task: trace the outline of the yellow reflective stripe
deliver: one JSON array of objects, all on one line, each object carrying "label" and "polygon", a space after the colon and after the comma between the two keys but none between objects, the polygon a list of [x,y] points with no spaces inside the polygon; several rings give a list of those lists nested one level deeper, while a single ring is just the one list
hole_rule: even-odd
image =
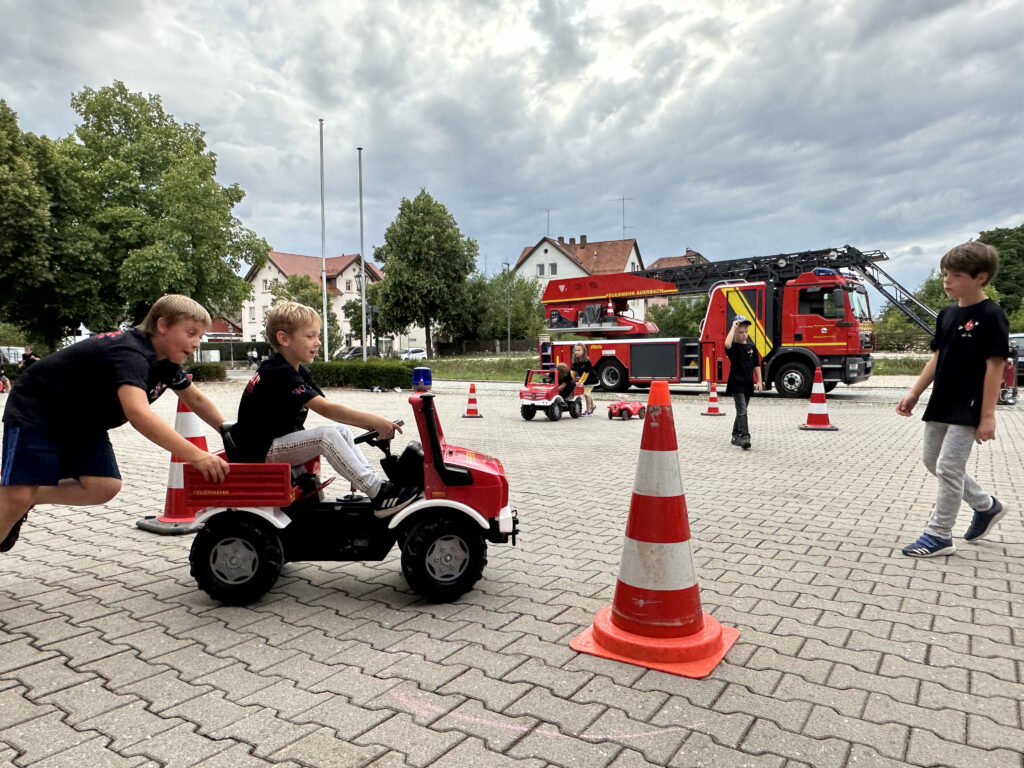
[{"label": "yellow reflective stripe", "polygon": [[760,356],[764,358],[772,348],[772,343],[767,337],[764,326],[740,289],[725,289],[729,304],[736,314],[742,314],[752,321],[752,325],[755,331],[752,338]]}]

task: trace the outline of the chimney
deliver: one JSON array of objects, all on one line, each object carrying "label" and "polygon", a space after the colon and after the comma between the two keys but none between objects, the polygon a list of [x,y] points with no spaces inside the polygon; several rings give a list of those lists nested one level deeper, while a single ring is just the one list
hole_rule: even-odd
[{"label": "chimney", "polygon": [[586,246],[587,242],[587,236],[585,235],[581,235],[580,238],[580,247],[582,248]]},{"label": "chimney", "polygon": [[562,236],[558,236],[558,243],[563,245],[565,244],[564,237]]},{"label": "chimney", "polygon": [[574,237],[570,237],[569,241],[569,245],[571,246],[574,246],[576,241]]}]

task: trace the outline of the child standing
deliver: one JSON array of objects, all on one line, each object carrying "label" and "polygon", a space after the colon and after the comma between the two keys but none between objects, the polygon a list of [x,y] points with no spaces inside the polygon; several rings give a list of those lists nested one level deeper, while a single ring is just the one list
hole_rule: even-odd
[{"label": "child standing", "polygon": [[[400,428],[390,420],[327,400],[313,381],[309,370],[301,365],[313,362],[320,347],[321,321],[316,311],[302,304],[285,301],[274,305],[266,317],[266,337],[274,351],[259,367],[245,389],[240,402],[237,422],[230,432],[239,452],[238,460],[249,462],[282,462],[296,466],[322,454],[336,471],[373,500],[377,517],[389,516],[411,503],[419,494],[419,489],[398,487],[378,476],[355,444],[353,436],[345,424],[377,431],[382,439],[391,439]],[[339,424],[308,429],[303,426],[309,409]]]},{"label": "child standing", "polygon": [[592,381],[594,377],[594,371],[586,345],[577,344],[573,347],[571,359],[571,368],[573,373],[584,388],[584,395],[586,402],[585,416],[594,413],[595,407],[591,394],[593,387]]},{"label": "child standing", "polygon": [[972,542],[986,537],[1007,510],[965,471],[973,443],[995,439],[995,407],[1003,375],[1008,345],[1008,323],[1000,308],[983,291],[998,269],[998,253],[994,248],[976,241],[957,246],[943,256],[940,262],[944,291],[957,302],[940,310],[931,347],[934,353],[908,394],[897,405],[898,414],[909,417],[921,394],[934,382],[933,391],[923,416],[925,423],[923,458],[926,468],[939,479],[936,504],[921,538],[901,550],[910,557],[930,557],[954,553],[952,532],[962,499],[974,509],[973,519],[963,539]]},{"label": "child standing", "polygon": [[224,423],[220,410],[189,381],[180,364],[194,352],[212,321],[204,308],[186,296],[168,295],[155,302],[141,325],[131,330],[94,336],[27,365],[7,399],[3,418],[4,433],[0,482],[0,553],[13,548],[26,515],[34,504],[93,505],[111,500],[121,488],[121,477],[107,432],[127,421],[145,437],[196,467],[207,480],[223,480],[228,471],[227,462],[194,446],[150,410],[150,406],[168,387],[205,422],[217,429]]},{"label": "child standing", "polygon": [[751,447],[748,420],[748,403],[754,391],[762,391],[761,360],[754,343],[749,339],[749,328],[752,322],[742,315],[736,315],[724,342],[727,356],[730,361],[730,371],[727,381],[726,394],[733,397],[736,412],[732,432],[732,444],[740,446],[745,450]]}]

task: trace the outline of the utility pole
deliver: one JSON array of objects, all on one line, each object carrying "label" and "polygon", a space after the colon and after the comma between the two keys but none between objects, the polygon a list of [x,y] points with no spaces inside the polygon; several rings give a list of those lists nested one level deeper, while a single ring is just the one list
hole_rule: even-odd
[{"label": "utility pole", "polygon": [[511,264],[508,262],[503,262],[503,267],[505,268],[506,278],[507,302],[508,313],[507,316],[507,347],[506,354],[511,357],[511,283],[513,275],[511,271]]},{"label": "utility pole", "polygon": [[365,265],[364,246],[363,205],[362,180],[362,147],[357,147],[358,167],[359,205],[360,233],[360,270],[363,279],[360,281],[361,313],[362,324],[361,331],[361,342],[363,362],[367,361],[366,336],[366,306],[365,289],[366,283],[369,278]]},{"label": "utility pole", "polygon": [[555,209],[542,207],[538,210],[546,211],[547,215],[547,221],[546,236],[550,236],[550,214],[552,211],[556,211],[559,209]]},{"label": "utility pole", "polygon": [[329,333],[328,322],[329,318],[327,292],[326,273],[325,217],[324,167],[323,126],[324,120],[319,118],[320,172],[321,229],[321,254],[322,258],[321,271],[323,326],[323,342],[324,360],[329,361]]},{"label": "utility pole", "polygon": [[625,203],[628,199],[630,201],[639,199],[636,197],[627,197],[623,196],[623,197],[613,199],[612,202],[621,202],[622,208],[622,239],[625,240],[625,233],[627,228],[625,222]]}]

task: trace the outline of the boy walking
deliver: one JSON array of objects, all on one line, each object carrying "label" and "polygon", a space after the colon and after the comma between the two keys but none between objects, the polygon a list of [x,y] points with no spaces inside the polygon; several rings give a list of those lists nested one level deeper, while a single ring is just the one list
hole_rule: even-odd
[{"label": "boy walking", "polygon": [[726,394],[733,397],[736,412],[732,432],[732,444],[748,450],[751,446],[748,422],[748,403],[755,390],[762,391],[761,360],[754,343],[748,337],[751,321],[742,315],[736,315],[724,342],[727,356],[730,361],[730,371],[727,381]]},{"label": "boy walking", "polygon": [[[336,471],[373,500],[377,517],[386,517],[405,507],[419,496],[419,489],[398,487],[378,476],[355,444],[353,436],[345,424],[378,431],[381,438],[390,439],[400,428],[390,420],[327,400],[314,382],[308,369],[301,365],[313,362],[320,347],[321,321],[315,310],[299,303],[286,301],[274,305],[266,317],[266,337],[274,351],[259,367],[245,389],[239,405],[237,422],[230,432],[239,453],[238,460],[248,462],[281,462],[296,466],[322,454]],[[304,424],[309,409],[339,424],[305,429]]]},{"label": "boy walking", "polygon": [[941,257],[940,266],[945,293],[956,302],[940,310],[931,347],[934,353],[908,394],[897,405],[898,414],[909,417],[921,394],[934,382],[933,391],[923,416],[925,423],[923,458],[926,468],[939,480],[935,507],[921,537],[901,550],[910,557],[930,557],[954,553],[952,531],[962,499],[974,509],[973,519],[963,539],[974,542],[987,536],[1006,512],[1002,504],[987,492],[965,471],[973,443],[995,439],[995,407],[1003,375],[1008,344],[1008,324],[1002,310],[982,291],[998,270],[998,253],[994,248],[976,241],[957,246]]},{"label": "boy walking", "polygon": [[150,410],[150,406],[168,387],[205,422],[217,429],[224,423],[218,408],[189,381],[180,365],[196,348],[212,321],[204,308],[186,296],[168,295],[155,302],[139,328],[96,336],[59,351],[27,367],[7,399],[4,417],[2,460],[0,467],[0,553],[13,548],[27,513],[35,504],[96,505],[112,499],[122,487],[120,475],[107,431],[128,422],[146,438],[195,466],[209,480],[222,481],[228,472],[227,462],[194,446]]}]

